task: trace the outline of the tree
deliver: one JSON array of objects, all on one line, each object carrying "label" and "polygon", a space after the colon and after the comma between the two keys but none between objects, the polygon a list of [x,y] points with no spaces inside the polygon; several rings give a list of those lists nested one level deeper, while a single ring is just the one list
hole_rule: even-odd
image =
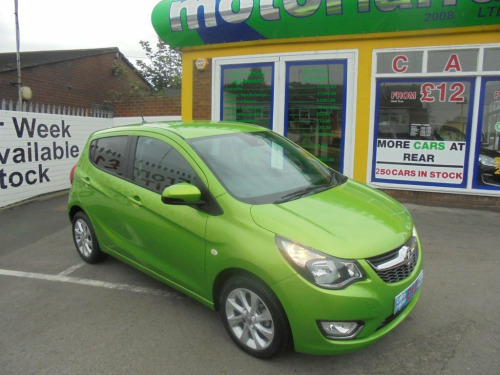
[{"label": "tree", "polygon": [[145,62],[141,60],[137,60],[136,63],[141,73],[153,86],[156,91],[161,93],[166,89],[177,89],[181,87],[182,66],[181,65],[181,54],[170,48],[170,47],[158,37],[158,40],[155,52],[148,41],[141,41],[139,42],[146,54],[150,62]]}]

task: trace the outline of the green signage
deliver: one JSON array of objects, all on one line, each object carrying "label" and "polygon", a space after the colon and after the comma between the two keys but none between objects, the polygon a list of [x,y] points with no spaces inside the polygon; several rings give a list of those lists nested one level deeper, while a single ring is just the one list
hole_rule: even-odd
[{"label": "green signage", "polygon": [[258,40],[372,33],[421,30],[492,25],[500,25],[500,2],[496,0],[163,0],[153,9],[152,22],[157,33],[166,43],[175,48],[180,47]]}]

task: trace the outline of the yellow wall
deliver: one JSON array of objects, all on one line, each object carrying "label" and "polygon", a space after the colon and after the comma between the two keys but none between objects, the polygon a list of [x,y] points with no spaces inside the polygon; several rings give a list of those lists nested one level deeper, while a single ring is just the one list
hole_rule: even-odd
[{"label": "yellow wall", "polygon": [[358,56],[356,115],[356,125],[353,178],[366,183],[369,141],[370,106],[372,75],[372,53],[374,49],[395,48],[406,48],[500,43],[500,26],[491,26],[445,30],[435,30],[423,32],[376,34],[342,37],[331,37],[265,41],[238,43],[223,45],[187,48],[182,50],[183,68],[182,91],[182,118],[186,121],[192,120],[193,106],[193,76],[194,62],[197,58],[204,57],[209,59],[222,57],[249,55],[291,53],[309,51],[342,50],[358,50]]}]

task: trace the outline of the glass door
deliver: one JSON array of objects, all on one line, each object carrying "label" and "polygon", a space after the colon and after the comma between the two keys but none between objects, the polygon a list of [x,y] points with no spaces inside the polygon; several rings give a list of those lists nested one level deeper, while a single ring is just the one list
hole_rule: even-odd
[{"label": "glass door", "polygon": [[336,170],[343,171],[343,157],[345,118],[346,60],[338,61],[307,61],[287,62],[286,67],[285,129],[285,135],[290,139]]},{"label": "glass door", "polygon": [[[352,174],[355,125],[355,78],[354,74],[357,55],[354,51],[330,52],[309,53],[274,55],[259,55],[234,58],[222,58],[214,60],[214,80],[212,110],[214,120],[236,121],[255,124],[271,129],[297,143],[331,167],[348,175]],[[346,123],[352,124],[347,128]]]}]

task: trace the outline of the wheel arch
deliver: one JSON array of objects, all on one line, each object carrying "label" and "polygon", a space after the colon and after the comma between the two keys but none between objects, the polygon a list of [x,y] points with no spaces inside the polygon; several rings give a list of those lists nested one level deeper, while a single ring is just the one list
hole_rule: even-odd
[{"label": "wheel arch", "polygon": [[81,207],[77,205],[73,205],[68,211],[68,213],[70,221],[72,221],[74,217],[77,213],[81,211],[84,212],[84,211]]},{"label": "wheel arch", "polygon": [[[221,315],[220,305],[221,293],[224,293],[224,285],[230,280],[235,277],[239,277],[246,278],[249,282],[254,282],[262,288],[266,289],[268,293],[274,297],[274,304],[277,309],[281,310],[280,313],[282,317],[281,321],[284,335],[283,340],[283,345],[279,351],[271,355],[272,356],[290,348],[294,348],[294,338],[287,313],[278,296],[270,285],[257,275],[249,271],[239,268],[230,268],[222,271],[216,278],[213,285],[213,290],[214,310],[218,311]],[[271,358],[266,356],[261,356],[249,353],[259,358]]]},{"label": "wheel arch", "polygon": [[220,294],[223,287],[226,282],[230,279],[236,276],[244,276],[253,279],[269,289],[269,291],[273,293],[276,298],[281,306],[284,312],[285,310],[279,298],[269,284],[265,280],[253,273],[247,270],[240,268],[229,268],[220,272],[215,279],[213,285],[212,292],[212,296],[214,303],[214,310],[219,311],[219,304]]}]

